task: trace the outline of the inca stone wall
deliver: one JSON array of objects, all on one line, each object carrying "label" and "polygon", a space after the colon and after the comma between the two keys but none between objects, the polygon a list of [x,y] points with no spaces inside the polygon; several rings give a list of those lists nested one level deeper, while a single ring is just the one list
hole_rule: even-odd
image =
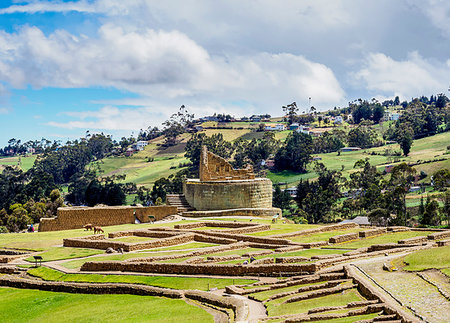
[{"label": "inca stone wall", "polygon": [[187,201],[190,205],[198,210],[217,210],[247,208],[272,208],[272,183],[270,179],[262,178],[255,178],[257,179],[225,181],[216,181],[204,182],[197,179],[191,179],[186,181],[183,186],[183,191]]},{"label": "inca stone wall", "polygon": [[254,179],[253,167],[250,165],[243,169],[234,169],[230,163],[225,160],[225,159],[210,152],[208,152],[206,146],[202,146],[199,169],[200,180],[203,181],[231,180]]},{"label": "inca stone wall", "polygon": [[95,226],[107,226],[123,224],[134,223],[136,219],[143,223],[151,221],[149,216],[153,216],[155,220],[159,220],[169,215],[178,213],[176,206],[156,206],[148,207],[126,206],[116,206],[114,207],[70,207],[58,208],[57,214],[57,218],[42,218],[39,225],[39,232],[75,229],[81,228],[87,224],[91,224]]}]

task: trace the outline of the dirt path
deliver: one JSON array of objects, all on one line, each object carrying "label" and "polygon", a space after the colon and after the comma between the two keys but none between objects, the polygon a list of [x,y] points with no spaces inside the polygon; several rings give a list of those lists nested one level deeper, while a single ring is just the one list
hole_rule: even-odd
[{"label": "dirt path", "polygon": [[450,303],[439,292],[436,287],[430,284],[420,277],[415,273],[403,271],[389,272],[383,270],[383,264],[394,258],[400,257],[403,255],[397,255],[388,257],[371,259],[367,259],[357,262],[357,266],[362,269],[381,286],[388,291],[405,306],[412,310],[429,322],[450,322]]}]

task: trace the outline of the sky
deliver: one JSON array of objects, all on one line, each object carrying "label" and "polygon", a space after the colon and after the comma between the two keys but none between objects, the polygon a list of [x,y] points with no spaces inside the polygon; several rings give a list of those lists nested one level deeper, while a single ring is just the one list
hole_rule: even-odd
[{"label": "sky", "polygon": [[295,101],[302,112],[308,108],[310,102],[318,111],[347,106],[348,102],[359,98],[384,100],[399,96],[402,100],[448,92],[450,81],[450,0],[245,0],[77,0],[66,1],[22,0],[0,0],[0,146],[6,146],[8,139],[35,140],[45,139],[66,141],[85,136],[86,131],[110,134],[117,140],[151,126],[159,126],[183,104],[197,117],[218,113],[227,113],[237,117],[266,113],[276,116],[282,115],[281,106]]}]

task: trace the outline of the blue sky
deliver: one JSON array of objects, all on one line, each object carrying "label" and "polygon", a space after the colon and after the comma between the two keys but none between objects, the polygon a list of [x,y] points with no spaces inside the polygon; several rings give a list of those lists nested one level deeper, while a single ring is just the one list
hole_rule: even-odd
[{"label": "blue sky", "polygon": [[450,2],[443,0],[367,0],[363,1],[335,0],[240,1],[236,0],[199,1],[113,0],[33,1],[0,1],[0,146],[4,146],[9,138],[67,140],[83,136],[87,130],[112,134],[116,140],[151,126],[158,126],[183,104],[197,116],[224,112],[239,116],[257,113],[281,114],[281,106],[295,101],[305,110],[310,96],[314,106],[320,110],[346,105],[348,101],[359,98],[377,98],[381,100],[399,95],[402,99],[447,92],[450,81]]}]

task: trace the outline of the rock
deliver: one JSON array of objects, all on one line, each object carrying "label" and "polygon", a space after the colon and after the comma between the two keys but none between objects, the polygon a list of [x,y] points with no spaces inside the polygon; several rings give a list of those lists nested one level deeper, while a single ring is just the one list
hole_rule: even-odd
[{"label": "rock", "polygon": [[115,250],[113,248],[109,247],[108,247],[105,252],[108,253],[115,253]]}]

